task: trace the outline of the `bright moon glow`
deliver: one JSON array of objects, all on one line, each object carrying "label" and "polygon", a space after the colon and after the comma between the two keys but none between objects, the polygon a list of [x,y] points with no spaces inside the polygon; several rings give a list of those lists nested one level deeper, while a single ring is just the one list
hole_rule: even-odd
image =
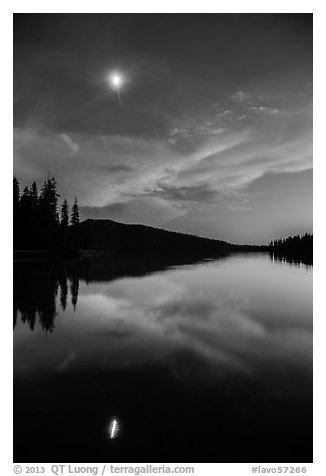
[{"label": "bright moon glow", "polygon": [[111,83],[114,87],[119,88],[119,85],[120,87],[122,80],[121,82],[121,77],[117,74],[113,74],[111,77]]}]

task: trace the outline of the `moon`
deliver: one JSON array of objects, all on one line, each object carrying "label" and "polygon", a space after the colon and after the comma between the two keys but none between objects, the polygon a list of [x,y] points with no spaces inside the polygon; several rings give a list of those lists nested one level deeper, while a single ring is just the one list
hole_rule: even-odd
[{"label": "moon", "polygon": [[110,84],[112,89],[116,91],[118,98],[121,110],[122,110],[122,101],[121,96],[120,89],[125,83],[125,76],[120,73],[116,71],[114,72],[113,72],[108,76],[108,80]]},{"label": "moon", "polygon": [[110,77],[110,81],[112,86],[117,89],[121,86],[122,82],[122,76],[117,73],[113,73]]}]

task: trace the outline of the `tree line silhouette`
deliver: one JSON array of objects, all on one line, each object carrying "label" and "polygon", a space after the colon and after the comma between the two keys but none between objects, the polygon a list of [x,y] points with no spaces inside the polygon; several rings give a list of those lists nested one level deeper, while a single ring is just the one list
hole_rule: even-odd
[{"label": "tree line silhouette", "polygon": [[309,266],[313,264],[313,234],[307,234],[301,235],[297,235],[271,241],[269,245],[269,251],[274,259],[281,261],[291,262],[294,264],[298,264],[303,263]]},{"label": "tree line silhouette", "polygon": [[[271,241],[269,245],[238,245],[219,240],[155,228],[149,226],[119,223],[108,219],[96,220],[90,219],[80,222],[78,202],[76,197],[70,211],[66,197],[61,204],[59,214],[58,207],[59,194],[55,178],[45,180],[39,192],[35,181],[21,192],[18,180],[14,176],[13,183],[14,243],[14,249],[19,257],[19,249],[23,252],[34,250],[59,251],[59,256],[69,256],[80,255],[82,249],[88,253],[101,252],[110,252],[116,254],[128,253],[137,255],[146,254],[172,256],[177,260],[181,258],[188,259],[220,256],[233,252],[270,252],[274,257],[284,255],[291,256],[296,259],[302,257],[308,262],[312,264],[313,234],[298,235]],[[53,252],[53,257],[58,256]]]},{"label": "tree line silhouette", "polygon": [[35,180],[30,187],[25,187],[22,192],[17,178],[13,177],[13,214],[14,236],[14,249],[28,250],[68,248],[68,229],[69,225],[74,226],[79,223],[79,210],[77,198],[76,197],[71,209],[70,220],[69,217],[69,204],[65,198],[61,204],[60,215],[58,209],[58,199],[59,195],[55,178],[47,179],[43,184],[39,193]]},{"label": "tree line silhouette", "polygon": [[279,239],[271,241],[269,245],[270,249],[274,251],[283,251],[300,252],[304,250],[308,252],[312,251],[313,245],[313,234],[307,234],[301,235],[297,235]]}]

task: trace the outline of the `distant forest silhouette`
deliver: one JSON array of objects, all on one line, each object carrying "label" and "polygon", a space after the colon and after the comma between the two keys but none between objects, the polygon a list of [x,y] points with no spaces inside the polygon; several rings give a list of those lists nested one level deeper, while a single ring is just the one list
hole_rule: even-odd
[{"label": "distant forest silhouette", "polygon": [[275,259],[288,262],[292,261],[294,264],[302,262],[307,265],[312,265],[313,261],[313,234],[309,234],[305,233],[307,234],[292,236],[284,239],[280,239],[276,240],[270,242],[269,247],[269,252],[273,255]]},{"label": "distant forest silhouette", "polygon": [[307,265],[312,264],[313,252],[313,234],[300,235],[272,241],[267,245],[238,245],[219,240],[211,239],[183,233],[169,231],[142,225],[123,224],[108,219],[96,220],[88,219],[80,223],[78,202],[76,197],[71,207],[65,198],[61,203],[59,212],[58,200],[60,196],[55,178],[45,180],[39,192],[35,181],[21,192],[18,180],[15,176],[13,182],[14,248],[16,258],[25,258],[28,251],[34,258],[44,259],[46,253],[49,259],[49,252],[56,257],[61,255],[69,257],[78,255],[82,252],[113,252],[117,254],[162,254],[173,257],[176,262],[181,256],[186,259],[220,256],[233,252],[250,251],[250,252],[267,251],[277,259],[293,260],[293,263],[303,261]]}]

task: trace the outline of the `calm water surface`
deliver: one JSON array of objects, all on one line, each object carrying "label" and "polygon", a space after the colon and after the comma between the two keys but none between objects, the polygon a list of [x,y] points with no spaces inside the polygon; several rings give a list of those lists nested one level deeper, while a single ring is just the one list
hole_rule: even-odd
[{"label": "calm water surface", "polygon": [[165,267],[159,264],[133,261],[117,262],[96,259],[59,265],[15,263],[14,270],[14,462],[312,462],[312,268],[272,260],[268,254],[240,255],[189,265]]}]

